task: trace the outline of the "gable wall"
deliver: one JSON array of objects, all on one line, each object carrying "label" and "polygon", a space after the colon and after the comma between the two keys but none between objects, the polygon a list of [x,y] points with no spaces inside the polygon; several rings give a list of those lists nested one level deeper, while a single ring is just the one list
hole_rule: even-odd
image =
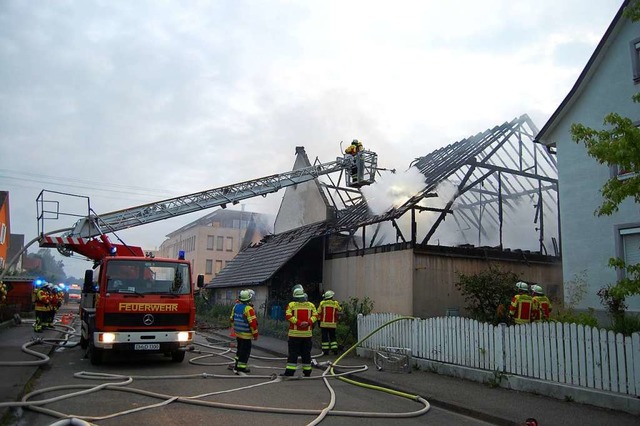
[{"label": "gable wall", "polygon": [[[307,182],[286,188],[279,210],[274,223],[274,232],[277,234],[306,225],[327,220],[328,216],[327,207],[315,179]],[[295,170],[309,166],[306,155],[297,155],[293,170]]]},{"label": "gable wall", "polygon": [[[591,80],[583,82],[584,88],[571,105],[565,108],[565,114],[554,129],[546,136],[547,140],[556,142],[558,154],[559,194],[561,210],[562,253],[565,283],[583,274],[586,278],[589,289],[587,295],[579,305],[581,309],[593,308],[597,310],[604,310],[596,291],[617,280],[615,271],[607,266],[608,259],[616,255],[617,234],[616,225],[640,223],[638,208],[630,199],[621,204],[619,212],[611,216],[596,217],[593,213],[601,203],[600,188],[610,176],[610,169],[605,165],[601,165],[587,155],[584,145],[573,142],[570,135],[571,123],[581,123],[592,128],[603,128],[603,116],[610,112],[616,112],[633,120],[640,120],[640,106],[631,102],[631,96],[640,90],[640,85],[633,84],[629,40],[640,36],[640,24],[627,22],[615,36],[609,49],[605,53]],[[629,299],[629,310],[640,310],[640,298]]]}]

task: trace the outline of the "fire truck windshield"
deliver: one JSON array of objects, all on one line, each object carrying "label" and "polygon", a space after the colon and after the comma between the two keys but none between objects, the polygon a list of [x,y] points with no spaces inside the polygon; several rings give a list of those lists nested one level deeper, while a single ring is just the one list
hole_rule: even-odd
[{"label": "fire truck windshield", "polygon": [[190,294],[190,285],[188,265],[174,262],[165,262],[149,260],[121,260],[115,259],[107,262],[107,292],[133,293],[142,295],[147,294]]}]

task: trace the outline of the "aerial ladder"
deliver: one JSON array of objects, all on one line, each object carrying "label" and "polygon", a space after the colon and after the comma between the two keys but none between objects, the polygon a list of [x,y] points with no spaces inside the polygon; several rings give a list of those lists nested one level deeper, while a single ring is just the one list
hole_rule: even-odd
[{"label": "aerial ladder", "polygon": [[[183,251],[176,259],[157,258],[143,252],[142,248],[111,242],[106,234],[214,207],[238,204],[241,200],[276,192],[283,188],[303,183],[331,173],[344,171],[346,186],[356,188],[373,183],[377,172],[377,154],[365,150],[353,155],[346,155],[333,161],[278,174],[99,215],[89,207],[87,216],[73,214],[79,218],[73,227],[46,233],[45,220],[58,218],[68,213],[60,212],[60,202],[44,197],[53,191],[41,191],[37,199],[38,213],[38,242],[40,247],[55,248],[63,255],[80,254],[94,261],[94,268],[85,272],[80,309],[81,329],[81,347],[87,348],[92,364],[100,364],[107,353],[117,351],[159,352],[171,357],[174,362],[181,362],[184,358],[184,352],[192,340],[195,321],[194,284],[191,275],[191,263],[185,260]],[[205,276],[199,274],[196,287],[202,288]]]},{"label": "aerial ladder", "polygon": [[[45,193],[52,191],[42,191],[37,198],[39,247],[57,248],[61,254],[68,256],[75,252],[95,260],[106,253],[133,256],[143,255],[141,248],[110,243],[106,234],[219,206],[226,208],[227,204],[235,205],[243,200],[276,192],[283,188],[307,182],[322,176],[337,172],[345,172],[346,187],[357,188],[374,183],[376,172],[380,170],[377,166],[377,153],[365,149],[354,156],[346,155],[330,162],[317,164],[291,171],[177,197],[98,215],[89,208],[89,214],[82,217],[70,228],[45,234],[45,220],[60,217],[59,203],[45,199]],[[353,174],[354,164],[357,169],[357,174]],[[53,236],[63,231],[63,236]],[[51,203],[57,210],[50,210]]]}]

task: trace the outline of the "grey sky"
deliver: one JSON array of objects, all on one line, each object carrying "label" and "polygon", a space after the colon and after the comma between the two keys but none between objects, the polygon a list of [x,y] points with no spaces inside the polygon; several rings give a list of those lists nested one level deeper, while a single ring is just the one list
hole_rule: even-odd
[{"label": "grey sky", "polygon": [[[540,128],[569,91],[619,7],[622,0],[356,1],[85,1],[2,1],[0,10],[0,189],[10,190],[11,232],[24,234],[27,241],[37,235],[35,199],[42,188],[90,196],[93,209],[101,213],[290,170],[296,146],[303,145],[311,159],[330,161],[340,154],[340,142],[358,138],[379,154],[379,165],[404,170],[412,159],[527,112]],[[121,232],[128,243],[150,248],[158,247],[167,233],[208,212],[201,213]],[[245,202],[247,210],[275,213],[283,192]],[[81,271],[88,264],[68,260],[68,272]]]}]

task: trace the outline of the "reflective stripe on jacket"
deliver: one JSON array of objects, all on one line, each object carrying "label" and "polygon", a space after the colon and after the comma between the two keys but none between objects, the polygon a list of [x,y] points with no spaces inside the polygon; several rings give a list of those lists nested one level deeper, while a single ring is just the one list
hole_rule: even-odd
[{"label": "reflective stripe on jacket", "polygon": [[509,311],[511,316],[513,317],[516,324],[522,324],[531,322],[531,317],[533,301],[532,297],[526,294],[518,294],[513,297],[510,307]]},{"label": "reflective stripe on jacket", "polygon": [[552,307],[550,300],[546,295],[541,296],[533,296],[533,303],[534,309],[532,317],[532,321],[545,321],[550,318],[550,314]]},{"label": "reflective stripe on jacket", "polygon": [[246,339],[251,339],[258,334],[258,327],[256,315],[253,307],[247,304],[240,302],[234,306],[231,312],[230,320],[237,338]]},{"label": "reflective stripe on jacket", "polygon": [[341,305],[338,301],[334,300],[324,300],[320,302],[318,309],[318,314],[320,323],[320,327],[329,328],[336,328],[338,320],[338,313],[342,311]]},{"label": "reflective stripe on jacket", "polygon": [[[292,301],[288,305],[285,314],[286,321],[289,321],[289,326],[288,337],[312,337],[312,325],[318,320],[318,315],[315,307],[313,303],[307,301],[303,302]],[[308,322],[305,327],[300,324],[304,322]]]},{"label": "reflective stripe on jacket", "polygon": [[36,296],[35,309],[37,311],[49,311],[50,297],[49,293],[43,289],[41,289],[36,292]]}]

